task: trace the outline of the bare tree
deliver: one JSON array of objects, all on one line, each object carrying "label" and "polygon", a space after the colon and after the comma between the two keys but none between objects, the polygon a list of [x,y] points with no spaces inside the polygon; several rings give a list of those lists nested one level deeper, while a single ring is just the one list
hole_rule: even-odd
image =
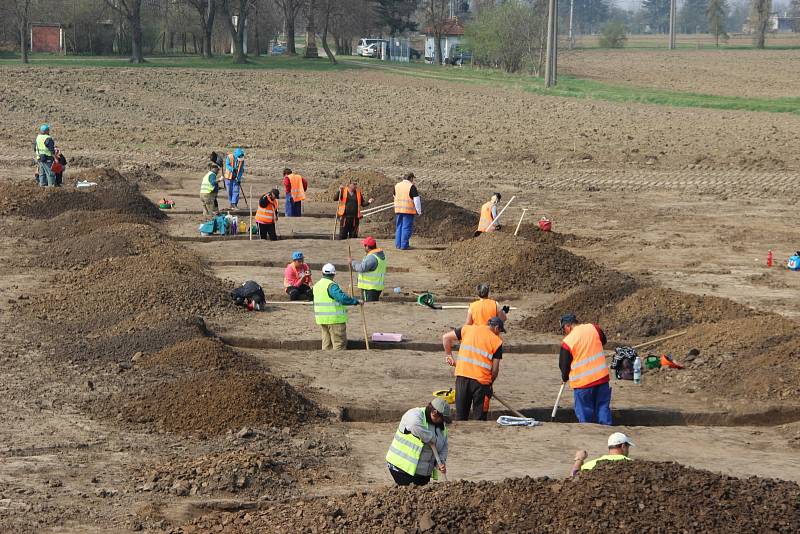
[{"label": "bare tree", "polygon": [[212,42],[213,28],[217,7],[217,0],[185,0],[188,4],[196,9],[200,15],[200,22],[203,33],[202,51],[203,57],[210,58],[213,56],[212,49]]},{"label": "bare tree", "polygon": [[306,30],[306,46],[304,56],[304,58],[319,58],[318,51],[316,44],[316,32],[315,19],[317,3],[317,0],[307,0],[305,16],[307,21]]},{"label": "bare tree", "polygon": [[28,52],[28,45],[30,18],[30,14],[31,0],[14,0],[13,8],[20,37],[20,46],[22,63],[29,63]]},{"label": "bare tree", "polygon": [[296,18],[303,4],[303,0],[275,0],[277,5],[280,7],[283,12],[285,23],[285,30],[289,54],[294,55],[296,54],[295,36]]},{"label": "bare tree", "polygon": [[380,25],[374,3],[370,0],[338,0],[337,16],[331,18],[329,30],[335,41],[337,55],[352,55],[352,40],[359,34],[367,34],[371,30]]},{"label": "bare tree", "polygon": [[326,55],[332,64],[336,64],[337,62],[335,57],[331,51],[327,41],[328,32],[331,20],[339,15],[340,2],[337,0],[319,0],[320,20],[322,27],[321,43]]},{"label": "bare tree", "polygon": [[765,40],[771,7],[771,0],[753,0],[751,18],[751,26],[755,28],[754,43],[755,47],[762,49],[765,48]]},{"label": "bare tree", "polygon": [[131,55],[130,62],[138,64],[144,63],[142,48],[143,37],[141,15],[142,0],[103,0],[106,4],[125,18],[130,26],[131,32]]},{"label": "bare tree", "polygon": [[[249,0],[220,0],[220,10],[231,38],[234,49],[234,63],[246,63],[247,61],[244,51],[244,46],[245,26],[250,5]],[[237,18],[235,26],[232,19],[234,10],[235,8]]]},{"label": "bare tree", "polygon": [[435,62],[441,65],[443,61],[442,52],[442,36],[450,21],[448,17],[449,7],[449,0],[425,0],[425,18],[429,28],[430,33],[432,33],[434,38],[434,48]]}]

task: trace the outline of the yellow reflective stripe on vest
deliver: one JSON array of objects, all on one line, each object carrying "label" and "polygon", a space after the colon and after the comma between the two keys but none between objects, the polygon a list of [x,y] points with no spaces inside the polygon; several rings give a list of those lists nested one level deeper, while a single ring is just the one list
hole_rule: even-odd
[{"label": "yellow reflective stripe on vest", "polygon": [[571,371],[580,368],[583,370],[574,374],[570,373],[569,381],[572,382],[579,380],[579,379],[592,374],[605,367],[606,365],[604,352],[600,352],[585,360],[581,361],[577,364],[571,364]]}]

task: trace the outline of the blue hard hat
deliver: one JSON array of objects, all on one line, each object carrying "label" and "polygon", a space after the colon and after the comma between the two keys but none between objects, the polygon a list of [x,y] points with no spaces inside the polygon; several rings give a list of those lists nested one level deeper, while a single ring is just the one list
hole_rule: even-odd
[{"label": "blue hard hat", "polygon": [[234,157],[239,158],[244,157],[245,154],[243,149],[240,148],[236,148],[234,151]]},{"label": "blue hard hat", "polygon": [[300,251],[294,251],[292,254],[292,260],[302,260],[303,258],[304,257],[302,252]]},{"label": "blue hard hat", "polygon": [[42,124],[39,129],[41,133],[45,133],[49,132],[50,129],[49,124]]}]

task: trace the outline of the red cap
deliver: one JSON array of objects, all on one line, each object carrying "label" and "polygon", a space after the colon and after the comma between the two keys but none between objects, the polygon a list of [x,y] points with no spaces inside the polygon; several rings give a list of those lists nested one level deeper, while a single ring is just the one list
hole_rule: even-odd
[{"label": "red cap", "polygon": [[377,247],[377,245],[376,241],[373,236],[369,236],[362,240],[362,245],[373,248]]}]

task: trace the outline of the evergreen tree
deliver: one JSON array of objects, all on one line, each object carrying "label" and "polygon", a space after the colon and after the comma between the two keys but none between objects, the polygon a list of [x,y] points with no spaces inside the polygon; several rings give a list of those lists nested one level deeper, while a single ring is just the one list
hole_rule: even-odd
[{"label": "evergreen tree", "polygon": [[[576,34],[592,34],[598,32],[601,26],[609,20],[610,0],[573,0],[573,29]],[[559,14],[564,22],[564,26],[560,31],[566,32],[569,18],[570,0],[561,0],[559,3]]]},{"label": "evergreen tree", "polygon": [[408,30],[416,30],[418,25],[413,18],[419,6],[419,0],[376,0],[376,10],[380,22],[389,28],[390,35],[396,35]]},{"label": "evergreen tree", "polygon": [[670,0],[642,0],[642,11],[644,12],[646,24],[650,27],[650,32],[661,33],[667,33],[669,29]]},{"label": "evergreen tree", "polygon": [[726,14],[727,8],[725,0],[709,0],[706,12],[708,24],[709,33],[715,37],[716,45],[718,48],[720,37],[727,40],[728,36],[726,32]]},{"label": "evergreen tree", "polygon": [[705,33],[707,29],[707,11],[709,0],[685,0],[678,16],[678,32],[683,33],[691,34],[698,33]]}]

